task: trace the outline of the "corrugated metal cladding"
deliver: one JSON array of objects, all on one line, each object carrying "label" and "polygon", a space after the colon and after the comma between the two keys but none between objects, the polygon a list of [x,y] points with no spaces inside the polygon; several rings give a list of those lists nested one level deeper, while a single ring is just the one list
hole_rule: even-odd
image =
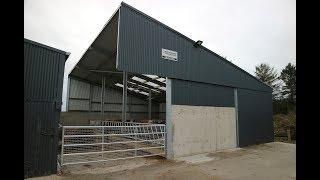
[{"label": "corrugated metal cladding", "polygon": [[[70,78],[69,91],[68,107],[68,111],[82,111],[101,112],[101,86],[91,85],[87,82],[72,78]],[[107,87],[106,87],[104,99],[105,104],[104,109],[105,113],[109,113],[107,117],[120,117],[122,112],[122,91],[117,90]],[[127,117],[134,118],[147,118],[148,106],[147,96],[144,100],[128,93],[127,99],[128,97],[126,111],[131,114]],[[158,103],[154,102],[152,105],[152,112],[154,113],[153,117],[155,118],[159,116],[158,113],[160,113],[160,108]],[[90,107],[90,101],[92,105]]]},{"label": "corrugated metal cladding", "polygon": [[[69,98],[73,99],[89,100],[90,98],[90,91],[92,91],[92,102],[99,102],[100,104],[101,98],[101,86],[93,85],[92,86],[90,90],[90,84],[76,79],[70,78],[69,91]],[[104,102],[109,103],[122,103],[122,92],[106,87],[104,99]],[[128,100],[131,100],[133,104],[146,104],[146,103],[145,99],[141,99],[131,95],[128,95]]]},{"label": "corrugated metal cladding", "polygon": [[172,79],[172,87],[171,85],[172,93],[172,104],[177,105],[187,105],[204,106],[227,107],[234,107],[234,89],[232,88],[220,86],[209,84],[195,82]]},{"label": "corrugated metal cladding", "polygon": [[62,97],[62,89],[64,69],[64,65],[68,55],[64,52],[35,42],[25,39],[24,42],[24,173],[25,177],[41,176],[56,173],[57,167],[58,134],[58,125],[61,107]]},{"label": "corrugated metal cladding", "polygon": [[59,96],[57,95],[59,91],[62,91],[62,84],[60,85],[58,81],[61,81],[61,77],[63,77],[64,68],[64,64],[66,60],[66,55],[59,51],[48,49],[37,44],[32,43],[31,41],[25,40],[24,47],[24,97],[25,101],[53,101],[62,102],[61,95]]},{"label": "corrugated metal cladding", "polygon": [[270,142],[274,141],[274,133],[272,115],[273,117],[272,106],[272,97],[271,93],[260,92],[242,89],[238,89],[238,114],[239,136],[239,143],[240,147],[255,144]]},{"label": "corrugated metal cladding", "polygon": [[[193,41],[172,29],[124,3],[120,7],[118,43],[117,69],[143,74],[152,74],[170,78],[201,82],[240,88],[271,92],[271,88],[262,83],[253,76],[205,48],[203,46],[196,48]],[[162,58],[162,48],[178,52],[178,61],[167,60]]]}]

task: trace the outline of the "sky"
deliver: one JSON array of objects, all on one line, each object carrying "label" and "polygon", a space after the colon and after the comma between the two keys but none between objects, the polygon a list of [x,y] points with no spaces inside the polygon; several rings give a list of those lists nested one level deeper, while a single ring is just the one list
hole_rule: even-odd
[{"label": "sky", "polygon": [[[125,0],[124,2],[132,6],[194,40],[202,40],[204,46],[222,56],[241,68],[254,75],[255,67],[261,63],[266,63],[274,67],[279,72],[289,63],[296,64],[296,0],[200,0],[196,1],[192,0]],[[63,103],[62,110],[65,111],[67,88],[67,76],[72,69],[82,56],[101,30],[107,21],[120,5],[121,0],[24,0],[24,37],[31,40],[66,51],[71,53],[65,65],[65,69],[63,91]]]}]

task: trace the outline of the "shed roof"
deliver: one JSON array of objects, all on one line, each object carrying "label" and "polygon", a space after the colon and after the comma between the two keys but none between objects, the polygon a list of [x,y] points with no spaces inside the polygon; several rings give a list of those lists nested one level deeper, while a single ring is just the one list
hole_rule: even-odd
[{"label": "shed roof", "polygon": [[67,55],[66,56],[66,61],[68,57],[69,57],[70,53],[71,52],[66,52],[59,49],[48,46],[34,41],[24,38],[24,42],[27,43],[29,43],[43,48],[53,51],[63,54]]}]

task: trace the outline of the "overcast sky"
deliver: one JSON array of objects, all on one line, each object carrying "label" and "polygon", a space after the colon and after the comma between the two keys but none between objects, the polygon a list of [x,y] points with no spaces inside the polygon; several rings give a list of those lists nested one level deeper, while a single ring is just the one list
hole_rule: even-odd
[{"label": "overcast sky", "polygon": [[[125,2],[150,16],[154,18],[194,40],[202,40],[204,46],[230,60],[238,66],[254,75],[255,66],[264,62],[274,66],[279,72],[284,66],[290,62],[295,64],[296,56],[296,0],[200,0],[196,1],[192,0],[126,0]],[[66,63],[65,68],[63,99],[63,111],[65,108],[66,87],[67,81],[67,75],[79,60],[81,56],[93,41],[107,21],[119,6],[121,1],[115,0],[24,0],[24,37],[71,53]]]}]

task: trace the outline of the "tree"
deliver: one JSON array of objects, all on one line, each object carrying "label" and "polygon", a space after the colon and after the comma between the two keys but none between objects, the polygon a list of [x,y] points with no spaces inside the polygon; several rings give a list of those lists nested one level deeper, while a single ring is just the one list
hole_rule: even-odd
[{"label": "tree", "polygon": [[278,75],[274,67],[270,67],[268,64],[262,63],[261,64],[255,67],[255,73],[256,77],[266,84],[270,86],[273,90],[272,96],[273,94],[273,99],[279,99],[281,94],[280,91],[280,87]]},{"label": "tree", "polygon": [[284,96],[288,96],[289,101],[292,103],[294,103],[296,99],[296,67],[290,63],[281,71],[280,79],[286,84],[282,87],[282,93]]},{"label": "tree", "polygon": [[295,112],[290,112],[287,114],[276,114],[273,116],[274,122],[274,128],[275,136],[280,137],[286,136],[288,130],[292,131],[290,132],[291,136],[295,139],[296,135],[296,116]]}]

